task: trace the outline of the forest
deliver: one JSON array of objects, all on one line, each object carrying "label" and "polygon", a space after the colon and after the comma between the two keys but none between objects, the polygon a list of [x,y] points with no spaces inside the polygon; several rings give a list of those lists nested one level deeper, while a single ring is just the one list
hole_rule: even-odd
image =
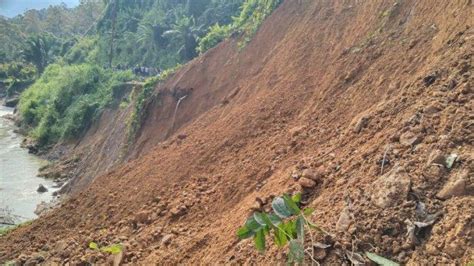
[{"label": "forest", "polygon": [[[64,5],[51,6],[41,10],[30,10],[11,19],[1,18],[0,37],[0,94],[12,105],[18,104],[21,128],[41,147],[46,147],[59,141],[73,139],[84,133],[90,125],[113,101],[113,91],[122,84],[133,81],[143,82],[148,78],[148,88],[163,79],[162,75],[202,54],[227,38],[239,38],[239,50],[244,48],[265,18],[280,4],[279,0],[107,0],[82,0],[77,7],[69,8]],[[144,89],[140,98],[145,98],[148,90]],[[137,121],[130,121],[130,125],[136,127]],[[136,119],[136,114],[129,119]]]}]

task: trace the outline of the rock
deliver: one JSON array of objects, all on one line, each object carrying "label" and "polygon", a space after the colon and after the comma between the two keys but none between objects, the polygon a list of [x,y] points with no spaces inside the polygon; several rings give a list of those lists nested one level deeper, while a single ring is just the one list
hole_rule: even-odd
[{"label": "rock", "polygon": [[25,262],[25,265],[36,265],[40,264],[45,260],[44,256],[38,253],[36,253],[32,255],[32,257]]},{"label": "rock", "polygon": [[439,181],[443,175],[444,173],[444,171],[443,166],[434,164],[432,164],[424,168],[422,175],[426,178],[430,180]]},{"label": "rock", "polygon": [[161,241],[161,244],[165,245],[169,245],[171,242],[175,235],[173,234],[168,234],[164,236]]},{"label": "rock", "polygon": [[431,105],[427,107],[423,110],[424,114],[428,114],[429,115],[437,113],[442,110],[441,109],[441,108],[435,105]]},{"label": "rock", "polygon": [[187,138],[187,135],[185,134],[180,134],[176,137],[180,140],[183,140]]},{"label": "rock", "polygon": [[135,221],[138,223],[144,224],[148,224],[150,222],[151,212],[147,211],[139,211],[135,216]]},{"label": "rock", "polygon": [[422,137],[419,135],[415,134],[412,132],[405,132],[400,136],[399,141],[401,144],[405,146],[412,147],[422,142]]},{"label": "rock", "polygon": [[436,81],[437,77],[437,75],[435,74],[431,74],[429,75],[424,78],[423,79],[424,85],[427,87],[431,85]]},{"label": "rock", "polygon": [[336,231],[342,232],[347,231],[350,225],[352,220],[351,217],[350,209],[347,207],[345,207],[341,213],[338,220],[336,224]]},{"label": "rock", "polygon": [[34,212],[36,215],[40,216],[52,209],[54,208],[55,204],[54,202],[45,202],[43,201],[38,204],[37,204],[36,208]]},{"label": "rock", "polygon": [[434,165],[432,164],[440,165],[444,165],[446,160],[445,156],[443,154],[440,150],[433,150],[430,154],[428,158],[427,166]]},{"label": "rock", "polygon": [[402,203],[407,198],[409,190],[410,190],[411,182],[409,177],[401,167],[395,166],[392,171],[389,172],[378,178],[372,185],[371,201],[377,206],[381,208],[385,208],[394,206]]},{"label": "rock", "polygon": [[7,107],[13,108],[17,105],[19,101],[19,97],[12,97],[14,98],[10,98],[6,100],[5,101],[4,105]]},{"label": "rock", "polygon": [[41,183],[37,189],[37,192],[42,193],[46,192],[49,190],[43,185]]},{"label": "rock", "polygon": [[299,183],[302,188],[312,188],[316,186],[316,182],[308,178],[304,177],[303,177],[299,179]]},{"label": "rock", "polygon": [[457,174],[452,177],[436,195],[437,198],[445,200],[453,197],[466,196],[464,195],[474,194],[474,184],[468,185],[469,174],[467,170]]},{"label": "rock", "polygon": [[368,125],[369,121],[369,117],[365,116],[363,116],[358,120],[353,129],[354,132],[356,133],[360,133],[364,127],[365,128]]},{"label": "rock", "polygon": [[302,175],[302,177],[310,179],[317,182],[322,180],[323,176],[324,176],[325,172],[323,167],[319,167],[317,170],[309,169],[307,169],[303,170]]},{"label": "rock", "polygon": [[461,258],[463,255],[465,251],[465,247],[464,249],[465,244],[460,241],[456,240],[456,241],[449,243],[445,248],[446,253],[454,259],[455,258]]},{"label": "rock", "polygon": [[171,214],[174,218],[176,218],[182,216],[187,212],[187,207],[183,205],[182,206],[176,207],[170,210]]}]

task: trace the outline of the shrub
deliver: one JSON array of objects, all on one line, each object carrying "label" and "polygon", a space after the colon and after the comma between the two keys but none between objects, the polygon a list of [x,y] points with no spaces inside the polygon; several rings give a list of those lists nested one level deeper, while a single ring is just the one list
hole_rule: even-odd
[{"label": "shrub", "polygon": [[209,31],[204,37],[200,38],[199,37],[197,51],[201,54],[205,52],[219,43],[225,39],[230,36],[231,30],[231,26],[229,25],[220,26],[219,24],[215,24],[214,26],[211,26]]},{"label": "shrub", "polygon": [[290,264],[296,262],[301,263],[303,262],[305,251],[314,262],[314,254],[305,250],[304,246],[305,240],[305,228],[309,229],[311,240],[314,245],[314,240],[310,230],[316,230],[322,232],[326,232],[308,220],[306,216],[309,216],[314,210],[310,208],[300,209],[299,205],[301,201],[301,194],[297,194],[291,197],[287,195],[280,197],[275,197],[272,202],[272,206],[273,212],[269,213],[255,212],[252,216],[248,218],[244,226],[238,229],[237,236],[241,239],[253,237],[256,249],[262,252],[266,249],[266,236],[273,232],[273,239],[275,244],[279,247],[289,246],[288,260]]},{"label": "shrub", "polygon": [[239,47],[244,47],[249,42],[265,19],[279,6],[282,0],[245,0],[241,7],[241,11],[239,16],[233,18],[233,22],[228,25],[221,26],[217,24],[211,27],[209,32],[203,37],[199,39],[198,52],[203,53],[234,33],[240,34],[242,39],[239,43]]}]

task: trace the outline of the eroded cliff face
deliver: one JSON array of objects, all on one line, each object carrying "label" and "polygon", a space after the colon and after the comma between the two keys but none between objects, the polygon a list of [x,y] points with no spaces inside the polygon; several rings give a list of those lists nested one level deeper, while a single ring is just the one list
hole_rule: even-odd
[{"label": "eroded cliff face", "polygon": [[317,250],[319,263],[343,263],[355,258],[349,254],[372,251],[402,263],[466,263],[472,259],[473,160],[472,137],[472,105],[473,5],[471,1],[286,1],[270,16],[250,43],[244,49],[238,49],[237,40],[227,41],[186,65],[165,83],[158,86],[146,109],[146,117],[135,141],[129,144],[126,134],[126,121],[131,109],[105,112],[100,121],[70,153],[80,156],[77,184],[82,188],[56,210],[0,239],[0,261],[37,259],[49,262],[99,263],[114,259],[106,254],[88,249],[88,243],[92,241],[105,245],[121,243],[125,246],[120,261],[130,263],[273,263],[286,261],[283,252],[272,247],[264,254],[257,253],[249,241],[238,242],[234,233],[255,207],[266,209],[273,195],[302,191],[305,204],[317,209],[310,219],[331,233],[331,237],[317,235],[317,241],[331,246],[327,250]]}]

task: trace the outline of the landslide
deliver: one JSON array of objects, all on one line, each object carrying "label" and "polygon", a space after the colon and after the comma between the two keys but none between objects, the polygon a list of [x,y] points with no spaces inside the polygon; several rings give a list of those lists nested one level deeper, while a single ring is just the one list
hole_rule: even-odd
[{"label": "landslide", "polygon": [[[167,82],[157,87],[147,106],[145,119],[135,141],[127,146],[126,155],[120,155],[120,145],[126,145],[124,120],[128,111],[110,112],[80,145],[90,149],[91,168],[107,167],[87,188],[73,195],[56,210],[0,238],[0,262],[97,263],[111,262],[134,263],[253,263],[268,264],[285,261],[285,253],[272,247],[264,254],[257,253],[249,240],[239,242],[234,233],[254,208],[268,208],[268,204],[255,207],[257,197],[264,202],[281,193],[303,191],[305,204],[317,209],[310,219],[331,233],[330,237],[318,235],[317,240],[331,247],[317,252],[319,263],[348,263],[352,254],[370,251],[402,263],[416,264],[451,263],[465,264],[473,259],[472,221],[473,197],[473,94],[472,63],[474,32],[472,26],[473,1],[400,1],[285,1],[265,22],[249,44],[241,50],[237,39],[227,41],[186,65]],[[125,245],[121,256],[112,256],[87,248],[92,240],[102,246],[118,243]],[[303,184],[306,168],[316,173],[316,182]],[[414,228],[414,222],[425,222],[426,226]],[[177,110],[177,101],[186,95]],[[446,162],[455,157],[453,165]]]}]

